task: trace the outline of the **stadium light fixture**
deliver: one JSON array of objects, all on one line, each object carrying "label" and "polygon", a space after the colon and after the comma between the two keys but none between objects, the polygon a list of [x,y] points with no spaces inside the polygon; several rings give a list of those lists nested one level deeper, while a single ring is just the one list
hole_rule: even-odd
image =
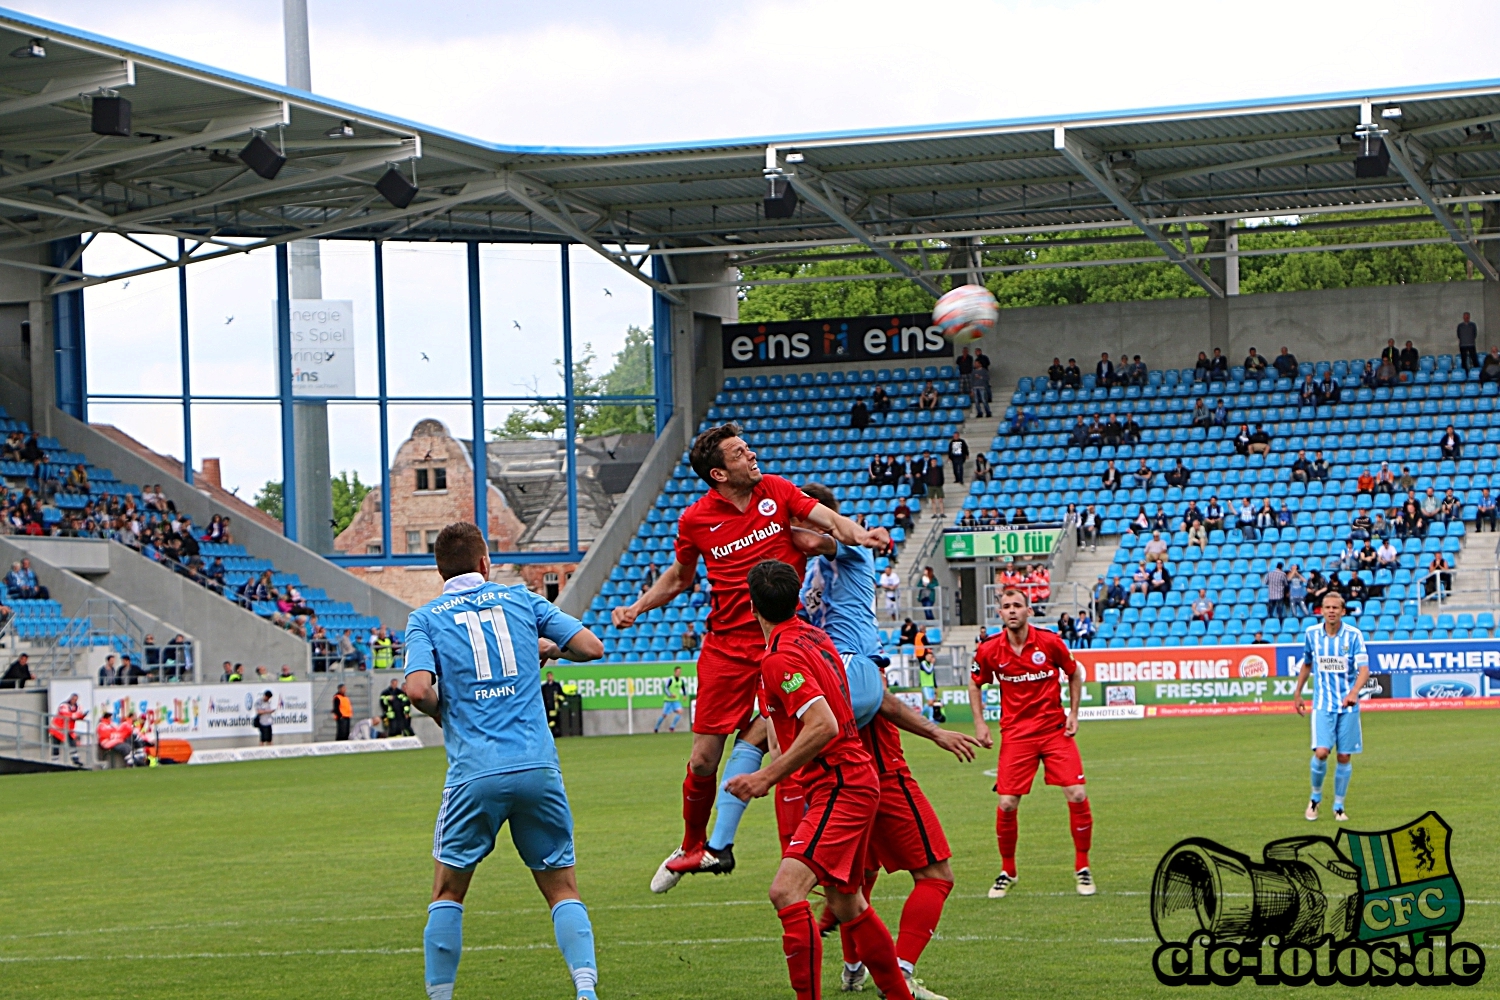
[{"label": "stadium light fixture", "polygon": [[329,139],[342,139],[353,138],[355,133],[352,123],[347,120],[342,120],[339,124],[325,131],[324,136]]},{"label": "stadium light fixture", "polygon": [[420,189],[403,176],[396,165],[392,164],[374,185],[376,189],[390,204],[399,209],[405,209],[411,204]]},{"label": "stadium light fixture", "polygon": [[805,162],[805,157],[802,153],[793,151],[788,153],[785,157],[785,162],[792,164],[799,164]]},{"label": "stadium light fixture", "polygon": [[1382,119],[1398,119],[1402,117],[1402,109],[1398,106],[1382,108],[1381,115]]},{"label": "stadium light fixture", "polygon": [[260,133],[256,132],[238,155],[240,160],[254,172],[265,180],[273,180],[286,163],[286,157],[269,144]]},{"label": "stadium light fixture", "polygon": [[17,59],[34,58],[46,58],[46,51],[43,39],[31,38],[28,42],[11,51],[10,56]]}]

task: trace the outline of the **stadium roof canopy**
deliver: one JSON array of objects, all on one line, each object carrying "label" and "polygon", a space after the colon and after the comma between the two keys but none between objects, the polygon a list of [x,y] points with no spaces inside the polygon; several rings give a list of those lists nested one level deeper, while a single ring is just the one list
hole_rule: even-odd
[{"label": "stadium roof canopy", "polygon": [[[16,258],[10,251],[84,233],[153,233],[185,238],[194,261],[301,238],[581,242],[671,298],[684,289],[737,282],[678,283],[676,276],[686,255],[727,253],[740,265],[785,258],[787,252],[855,245],[933,291],[938,275],[996,268],[944,268],[948,253],[927,261],[927,252],[988,236],[1042,237],[1049,233],[1127,227],[1185,269],[1210,295],[1224,294],[1206,271],[1202,225],[1248,218],[1407,208],[1430,210],[1480,272],[1500,278],[1479,249],[1467,206],[1500,199],[1500,80],[1254,101],[914,127],[625,147],[580,148],[511,146],[474,139],[0,10],[0,78],[0,263],[60,271]],[[133,102],[131,137],[100,136],[91,132],[91,95],[113,91]],[[1383,132],[1391,163],[1384,177],[1355,178],[1356,132],[1363,125]],[[257,129],[288,158],[284,168],[269,181],[248,169],[238,155]],[[791,219],[767,219],[762,208],[768,170],[786,175],[801,198]],[[408,208],[395,208],[373,185],[395,163],[421,188]],[[55,274],[52,292],[125,277],[142,269],[108,275]],[[32,39],[46,55],[30,56]]]}]

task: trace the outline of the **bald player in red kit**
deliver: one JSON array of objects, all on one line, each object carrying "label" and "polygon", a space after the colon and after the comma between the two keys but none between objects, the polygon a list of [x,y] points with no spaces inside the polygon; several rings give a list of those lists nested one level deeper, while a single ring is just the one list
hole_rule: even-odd
[{"label": "bald player in red kit", "polygon": [[[1030,791],[1039,763],[1044,767],[1046,784],[1061,786],[1068,803],[1071,834],[1075,845],[1075,877],[1078,894],[1090,896],[1097,891],[1089,865],[1093,822],[1082,765],[1075,738],[1085,673],[1058,634],[1029,626],[1031,611],[1027,594],[1009,587],[1001,593],[999,611],[1005,628],[981,643],[975,651],[969,693],[977,737],[985,747],[993,746],[988,724],[984,721],[981,686],[987,683],[1000,684],[1002,738],[997,773],[997,837],[1003,868],[989,891],[990,898],[1003,898],[1017,879],[1015,860],[1019,799]],[[1070,707],[1066,715],[1061,707],[1060,682],[1068,684]]]},{"label": "bald player in red kit", "polygon": [[732,840],[744,802],[726,793],[720,796],[720,820],[710,844],[707,829],[718,785],[716,777],[728,734],[739,733],[723,780],[759,770],[768,741],[755,709],[760,682],[760,662],[767,643],[752,611],[747,577],[752,566],[769,559],[789,565],[800,581],[806,560],[792,540],[793,520],[824,530],[847,545],[885,547],[889,537],[883,529],[868,530],[823,506],[781,476],[764,475],[737,425],[729,423],[701,432],[688,453],[691,466],[710,489],[679,516],[675,560],[633,604],[612,609],[614,627],[630,628],[641,614],[664,605],[692,586],[699,558],[703,559],[711,589],[711,612],[697,666],[698,686],[693,721],[694,740],[683,788],[684,835],[681,844],[662,862],[651,882],[652,892],[667,892],[687,873],[728,874],[734,867]]},{"label": "bald player in red kit", "polygon": [[799,1000],[820,1000],[822,945],[817,921],[806,898],[817,885],[825,886],[827,902],[855,943],[883,995],[896,1000],[912,1000],[890,933],[861,892],[865,861],[881,796],[879,775],[856,725],[841,655],[827,635],[796,616],[800,587],[799,575],[788,564],[767,560],[754,565],[747,578],[755,616],[767,645],[761,666],[765,713],[773,721],[781,754],[767,767],[728,780],[725,790],[743,799],[765,796],[779,781],[794,776],[805,793],[806,811],[788,843],[769,893],[784,929],[783,944],[790,980]]}]

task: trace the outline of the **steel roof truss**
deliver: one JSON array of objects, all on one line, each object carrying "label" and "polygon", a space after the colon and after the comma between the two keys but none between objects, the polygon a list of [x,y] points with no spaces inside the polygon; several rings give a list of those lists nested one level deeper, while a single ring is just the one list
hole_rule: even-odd
[{"label": "steel roof truss", "polygon": [[1464,231],[1419,173],[1410,153],[1417,150],[1430,163],[1433,159],[1419,143],[1392,130],[1384,139],[1392,163],[1419,199],[1425,204],[1469,261],[1490,281],[1500,280],[1500,274]]}]

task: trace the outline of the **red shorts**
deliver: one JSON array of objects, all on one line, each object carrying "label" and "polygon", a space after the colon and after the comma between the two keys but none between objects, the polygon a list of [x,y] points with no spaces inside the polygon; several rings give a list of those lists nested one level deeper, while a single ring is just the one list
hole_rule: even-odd
[{"label": "red shorts", "polygon": [[929,801],[908,769],[902,768],[881,774],[881,798],[872,832],[867,869],[884,868],[887,873],[916,870],[949,859],[952,855],[942,827]]},{"label": "red shorts", "polygon": [[1000,795],[1025,795],[1030,791],[1039,762],[1044,766],[1046,785],[1065,786],[1085,784],[1083,768],[1075,739],[1058,731],[1044,736],[1022,739],[1002,738],[999,754],[996,790]]},{"label": "red shorts", "polygon": [[784,854],[796,830],[806,812],[805,801],[805,792],[803,786],[793,778],[785,778],[773,790],[775,806],[775,814],[781,848]]},{"label": "red shorts", "polygon": [[802,861],[817,874],[819,884],[848,895],[861,890],[873,823],[879,806],[879,782],[872,764],[834,766],[831,777],[805,789],[806,811],[782,856]]},{"label": "red shorts", "polygon": [[697,692],[693,712],[692,731],[701,734],[726,735],[746,727],[754,717],[761,684],[760,664],[765,648],[764,633],[757,627],[729,632],[712,632],[705,636],[697,664]]}]

